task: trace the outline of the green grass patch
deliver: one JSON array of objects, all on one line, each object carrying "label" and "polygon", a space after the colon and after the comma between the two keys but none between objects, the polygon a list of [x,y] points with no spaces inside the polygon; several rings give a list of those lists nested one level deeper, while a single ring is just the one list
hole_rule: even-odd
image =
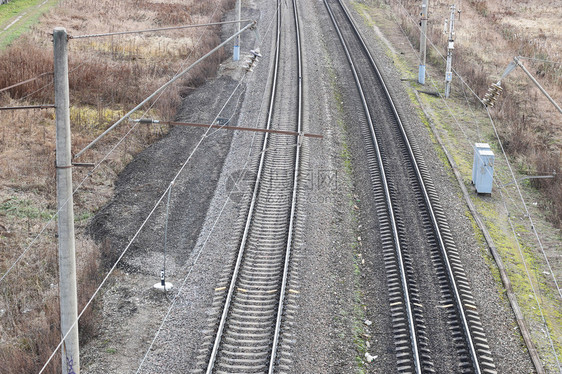
[{"label": "green grass patch", "polygon": [[41,209],[33,204],[31,201],[17,198],[18,197],[14,197],[7,200],[0,204],[0,214],[10,217],[17,218],[39,219],[48,220],[51,218],[54,213],[54,211],[47,209]]},{"label": "green grass patch", "polygon": [[[47,2],[39,7],[45,0],[12,0],[11,2],[0,6],[0,51],[4,49],[20,36],[26,32],[37,23],[41,16],[57,4],[60,0],[47,0]],[[21,15],[23,17],[10,26],[8,30],[3,30]]]}]

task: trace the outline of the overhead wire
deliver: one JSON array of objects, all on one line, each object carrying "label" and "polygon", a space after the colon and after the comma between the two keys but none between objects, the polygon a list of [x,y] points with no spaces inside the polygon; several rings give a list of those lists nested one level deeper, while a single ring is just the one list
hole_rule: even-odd
[{"label": "overhead wire", "polygon": [[52,75],[55,73],[51,72],[45,72],[43,73],[38,75],[34,77],[17,83],[0,89],[0,93],[25,84],[30,83],[43,77],[47,75]]},{"label": "overhead wire", "polygon": [[95,34],[81,35],[70,35],[68,39],[77,39],[99,37],[134,34],[150,32],[154,32],[163,31],[184,29],[202,27],[214,26],[228,24],[237,23],[252,22],[249,19],[245,20],[228,21],[200,24],[194,24],[179,26],[138,30],[117,32]]},{"label": "overhead wire", "polygon": [[[507,213],[507,218],[511,229],[514,236],[516,240],[518,251],[522,260],[527,277],[529,280],[530,286],[543,323],[544,329],[545,330],[553,353],[559,370],[562,374],[562,368],[560,362],[556,353],[556,349],[545,317],[542,309],[541,304],[538,299],[536,290],[532,281],[531,282],[531,277],[520,242],[517,236],[516,231],[511,218],[509,214],[509,210],[504,199],[502,197],[504,208],[508,214]],[[539,291],[540,293],[540,282],[537,280]],[[503,194],[501,190],[500,189],[500,194]]]},{"label": "overhead wire", "polygon": [[[91,304],[93,300],[97,295],[117,266],[132,244],[138,236],[148,221],[152,216],[168,191],[188,164],[196,150],[197,150],[204,140],[208,138],[210,134],[208,134],[212,127],[208,127],[205,133],[201,137],[199,141],[173,179],[166,190],[160,197],[146,218],[115,262],[83,308],[76,320],[69,329],[69,330],[63,337],[42,368],[39,374],[43,373],[46,368],[62,345],[70,332],[76,325],[83,314]],[[135,123],[124,137],[112,149],[106,156],[107,157],[128,135],[139,123]],[[227,102],[231,99],[235,91],[234,91],[229,98]],[[77,189],[82,185],[86,178],[81,183]],[[99,166],[103,160],[96,165]],[[216,8],[213,15],[213,17],[217,10]],[[68,203],[68,199],[64,204]],[[89,175],[94,171],[92,170]],[[240,84],[236,86],[238,88]],[[203,37],[203,34],[200,39]]]},{"label": "overhead wire", "polygon": [[[172,310],[175,305],[178,298],[181,294],[189,278],[203,251],[206,247],[208,241],[213,233],[216,226],[227,204],[232,193],[236,188],[239,182],[244,177],[241,174],[237,181],[234,181],[234,187],[229,192],[207,236],[196,255],[193,261],[191,262],[189,270],[183,280],[181,285],[173,299],[163,319],[141,361],[137,370],[137,373],[139,373],[150,352],[164,325],[170,315]],[[254,132],[249,151],[248,156],[241,170],[245,170],[250,158],[250,155],[253,150],[253,145],[256,135]],[[216,130],[213,134],[217,132]]]},{"label": "overhead wire", "polygon": [[[0,278],[0,285],[6,277],[25,256],[27,253],[58,216],[60,212],[67,204],[70,198],[68,198],[57,211],[41,229],[38,234],[34,237],[30,243],[22,252]],[[136,122],[123,137],[117,142],[115,146],[111,148],[83,179],[73,191],[71,197],[75,195],[85,182],[117,148],[132,132],[138,125]],[[174,78],[185,64],[188,61],[206,33],[209,28],[206,28],[200,35],[189,55],[184,60],[180,66],[179,70],[174,74]],[[141,117],[142,119],[148,111],[150,111],[165,91],[163,89],[151,104],[148,109],[145,110]],[[54,83],[52,80],[51,82],[37,90],[20,99],[20,101],[48,87]],[[83,62],[69,71],[69,75],[86,64],[86,62]],[[217,11],[216,7],[211,17],[213,18]]]},{"label": "overhead wire", "polygon": [[[143,365],[147,359],[151,350],[163,328],[178,298],[181,294],[194,267],[197,263],[203,250],[204,250],[229,200],[230,194],[236,189],[232,188],[229,193],[216,218],[207,236],[201,246],[185,277],[184,278],[180,287],[165,315],[142,359],[136,372],[138,374],[140,373]],[[236,187],[238,182],[244,178],[245,172],[252,153],[255,139],[258,133],[254,133],[251,142],[246,160],[242,168],[244,172],[234,183]],[[276,15],[279,10],[280,2],[267,28],[262,40],[265,40],[265,38],[270,31],[274,20],[276,19]],[[256,123],[260,123],[260,118],[265,103],[262,99]],[[247,72],[245,72],[243,77],[247,77]],[[264,86],[264,90],[268,89]],[[271,70],[268,74],[271,75]],[[213,134],[217,132],[217,129]]]},{"label": "overhead wire", "polygon": [[[508,166],[513,183],[517,186],[517,190],[521,201],[524,207],[526,214],[531,224],[531,229],[533,230],[541,251],[547,262],[547,265],[551,271],[551,267],[548,260],[541,240],[532,219],[530,212],[528,211],[527,204],[521,192],[520,187],[507,156],[500,138],[497,129],[487,106],[485,106],[487,114],[495,133],[495,136],[501,148],[502,154]],[[457,119],[452,110],[444,100],[445,104],[454,120],[457,125],[467,140],[470,141],[469,137],[462,126]],[[464,80],[460,74],[453,69],[455,73],[466,87],[470,90],[477,99],[482,102],[478,96]],[[562,299],[562,291],[559,286],[554,272],[550,271],[551,274],[556,285],[559,294]],[[432,39],[427,38],[430,44],[445,61],[445,58],[431,40]],[[415,25],[415,22],[408,12],[404,9],[406,14]],[[504,188],[503,185],[498,185],[499,188]]]},{"label": "overhead wire", "polygon": [[128,112],[96,138],[75,155],[74,158],[77,158],[94,145],[116,127],[127,119],[135,112],[145,105],[149,100],[153,98],[172,84],[182,76],[186,74],[198,63],[215,52],[228,42],[236,37],[236,35],[241,33],[253,26],[256,23],[254,22],[247,25],[238,32],[231,36],[200,58],[191,65],[176,75],[155,91],[140,103]]},{"label": "overhead wire", "polygon": [[549,63],[556,64],[562,64],[562,62],[548,60],[544,59],[534,58],[532,57],[518,56],[519,59],[524,59],[536,61]]},{"label": "overhead wire", "polygon": [[522,194],[519,184],[516,179],[515,174],[510,163],[507,159],[506,153],[494,122],[489,111],[488,107],[486,107],[487,114],[490,120],[503,154],[512,177],[515,182],[515,186],[525,209],[526,215],[530,222],[531,228],[535,235],[537,241],[540,247],[546,263],[549,270],[551,274],[558,291],[560,298],[562,298],[562,291],[559,285],[554,272],[553,271],[545,251],[540,237],[537,231],[532,217],[529,211],[526,203]]},{"label": "overhead wire", "polygon": [[41,374],[52,359],[65,340],[69,333],[77,323],[83,314],[90,305],[99,292],[122,259],[156,210],[168,192],[172,185],[176,183],[177,180],[190,161],[196,151],[205,139],[207,139],[211,127],[208,127],[205,133],[200,138],[198,142],[187,158],[182,164],[181,168],[177,172],[167,187],[142,223],[112,266],[102,281],[83,308],[76,320],[69,328],[69,332],[64,335],[47,362],[45,364],[39,374]]}]

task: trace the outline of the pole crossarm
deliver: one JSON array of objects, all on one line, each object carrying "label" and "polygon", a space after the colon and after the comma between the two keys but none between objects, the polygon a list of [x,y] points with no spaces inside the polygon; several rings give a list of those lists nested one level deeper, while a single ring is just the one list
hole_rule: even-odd
[{"label": "pole crossarm", "polygon": [[139,120],[134,120],[134,122],[145,123],[152,124],[150,123],[178,126],[176,125],[183,126],[198,127],[209,128],[213,128],[229,130],[251,131],[256,132],[269,133],[285,135],[300,136],[323,139],[323,135],[317,134],[305,133],[301,133],[292,131],[268,129],[249,127],[227,126],[228,125],[212,124],[186,123],[182,122],[161,122],[156,120],[148,119],[143,119]]},{"label": "pole crossarm", "polygon": [[554,106],[562,114],[562,108],[556,102],[546,91],[541,85],[527,69],[520,60],[522,59],[526,59],[526,57],[519,56],[515,56],[509,64],[501,76],[500,80],[495,84],[501,88],[501,81],[514,70],[519,66],[529,78],[537,87],[543,94]]},{"label": "pole crossarm", "polygon": [[41,78],[44,76],[48,75],[52,76],[55,74],[52,72],[45,72],[33,78],[28,79],[24,81],[20,82],[4,88],[0,89],[0,92],[3,92],[22,85],[32,82]]},{"label": "pole crossarm", "polygon": [[89,38],[110,36],[121,35],[136,34],[150,32],[156,32],[173,30],[203,27],[220,25],[237,23],[254,22],[247,18],[246,20],[239,20],[219,22],[211,23],[199,24],[195,24],[179,26],[160,28],[145,29],[139,30],[117,32],[94,34],[78,35],[74,36],[69,34],[69,39],[80,39]]},{"label": "pole crossarm", "polygon": [[0,107],[0,111],[13,110],[35,109],[48,109],[55,108],[55,105],[51,104],[47,104],[43,105],[34,105],[26,106],[6,107]]},{"label": "pole crossarm", "polygon": [[124,121],[131,115],[138,110],[153,98],[169,86],[187,73],[194,67],[208,57],[217,51],[232,40],[239,34],[247,30],[255,27],[257,21],[252,21],[239,31],[231,36],[191,65],[176,75],[170,80],[155,91],[149,96],[126,114],[101,134],[73,157],[77,158],[90,148],[108,133]]}]

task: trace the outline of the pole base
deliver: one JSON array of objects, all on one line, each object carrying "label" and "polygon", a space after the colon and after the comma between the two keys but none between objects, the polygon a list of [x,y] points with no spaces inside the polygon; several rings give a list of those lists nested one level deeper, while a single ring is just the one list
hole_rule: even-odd
[{"label": "pole base", "polygon": [[419,65],[419,69],[418,82],[423,85],[424,83],[425,85],[425,72],[426,68],[425,65]]},{"label": "pole base", "polygon": [[157,289],[158,290],[165,291],[163,292],[173,289],[173,284],[168,282],[165,282],[165,283],[163,286],[161,282],[158,283],[154,284],[153,288]]},{"label": "pole base", "polygon": [[240,46],[236,45],[234,46],[233,55],[233,61],[239,61],[240,57]]}]

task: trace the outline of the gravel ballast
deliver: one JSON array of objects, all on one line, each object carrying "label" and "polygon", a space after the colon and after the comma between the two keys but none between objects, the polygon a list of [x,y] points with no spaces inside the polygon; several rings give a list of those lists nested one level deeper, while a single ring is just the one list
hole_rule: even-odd
[{"label": "gravel ballast", "polygon": [[[307,139],[304,144],[303,166],[309,171],[312,181],[298,215],[302,224],[299,243],[294,250],[295,264],[291,284],[297,291],[290,349],[291,373],[317,373],[392,372],[395,362],[384,271],[375,211],[371,199],[371,183],[365,160],[361,132],[354,124],[356,113],[360,110],[352,100],[354,84],[323,1],[299,1],[304,49],[304,132],[323,134],[323,140]],[[205,330],[214,292],[228,261],[236,250],[242,202],[231,194],[233,176],[240,176],[240,170],[253,168],[259,152],[259,135],[244,132],[212,131],[213,135],[204,141],[174,185],[169,219],[166,267],[167,280],[176,286],[167,296],[152,289],[158,279],[163,260],[163,235],[165,204],[161,205],[121,262],[117,275],[103,293],[103,305],[99,336],[82,349],[83,373],[135,372],[158,331],[158,335],[143,365],[143,373],[184,373],[193,370]],[[472,287],[499,373],[532,372],[532,367],[522,346],[508,305],[492,276],[476,238],[457,185],[437,155],[427,129],[418,117],[382,42],[371,27],[360,25],[369,45],[380,66],[408,130],[424,153],[434,183],[441,192],[441,200]],[[110,262],[126,245],[202,135],[203,130],[178,128],[139,155],[120,176],[114,199],[97,214],[92,224],[93,238],[105,242],[106,261]],[[266,32],[275,11],[272,1],[244,2],[244,14],[259,19],[262,58],[257,68],[244,79],[221,116],[241,126],[262,127],[264,120],[264,99],[267,95],[272,31]],[[239,63],[225,62],[217,77],[185,98],[178,117],[182,121],[211,122],[239,82],[243,71]],[[247,53],[254,40],[242,42],[242,54]],[[170,313],[160,331],[161,322],[169,309]]]}]

